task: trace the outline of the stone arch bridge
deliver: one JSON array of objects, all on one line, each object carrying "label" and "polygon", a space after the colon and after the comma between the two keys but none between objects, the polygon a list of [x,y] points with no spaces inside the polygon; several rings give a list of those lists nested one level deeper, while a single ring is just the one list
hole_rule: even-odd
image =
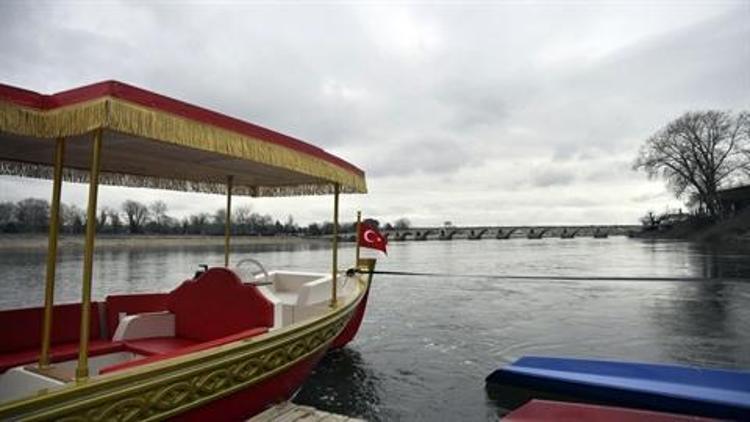
[{"label": "stone arch bridge", "polygon": [[383,235],[387,237],[389,241],[416,241],[441,240],[445,241],[463,239],[473,240],[523,238],[530,239],[553,238],[572,239],[578,237],[606,238],[610,236],[622,236],[634,232],[639,231],[641,227],[636,225],[586,225],[584,226],[502,226],[458,227],[416,227],[400,230],[396,229],[383,231]]}]

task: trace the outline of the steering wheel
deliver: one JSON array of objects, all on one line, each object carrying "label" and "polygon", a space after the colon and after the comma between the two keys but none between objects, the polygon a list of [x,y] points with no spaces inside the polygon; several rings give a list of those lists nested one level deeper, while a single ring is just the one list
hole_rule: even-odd
[{"label": "steering wheel", "polygon": [[247,263],[251,263],[258,267],[261,270],[258,272],[251,272],[252,280],[255,280],[256,276],[261,273],[264,275],[263,281],[259,282],[249,282],[257,286],[262,285],[270,285],[273,283],[269,279],[269,274],[263,266],[259,261],[252,258],[246,258],[239,261],[236,265],[236,269],[239,269],[242,265]]}]

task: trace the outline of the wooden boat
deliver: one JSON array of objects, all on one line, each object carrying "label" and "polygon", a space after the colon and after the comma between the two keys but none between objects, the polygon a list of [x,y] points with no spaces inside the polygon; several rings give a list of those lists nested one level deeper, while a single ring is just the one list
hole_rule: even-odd
[{"label": "wooden boat", "polygon": [[595,360],[529,356],[521,358],[512,364],[493,372],[486,379],[488,384],[516,387],[532,391],[536,398],[563,398],[586,402],[733,420],[750,420],[750,372],[708,369],[679,366]]},{"label": "wooden boat", "polygon": [[[0,420],[102,420],[143,421],[177,417],[186,420],[232,420],[245,418],[292,396],[327,350],[344,346],[354,338],[364,315],[375,260],[355,258],[354,263],[365,275],[341,274],[338,268],[337,233],[339,193],[366,193],[364,172],[345,161],[307,143],[255,125],[119,82],[104,82],[48,96],[0,84],[0,173],[54,179],[44,307],[0,311]],[[227,194],[224,265],[205,269],[166,293],[111,295],[95,302],[91,297],[98,183]],[[231,195],[260,196],[334,194],[332,271],[327,274],[266,271],[258,261],[244,259],[230,265],[230,241]],[[81,302],[70,304],[53,304],[61,184],[63,180],[89,182],[89,195]]]},{"label": "wooden boat", "polygon": [[564,402],[534,399],[503,417],[501,421],[508,422],[558,422],[562,421],[581,422],[640,422],[644,421],[655,422],[701,422],[716,421],[711,419],[692,416],[617,407],[596,405],[580,403]]}]

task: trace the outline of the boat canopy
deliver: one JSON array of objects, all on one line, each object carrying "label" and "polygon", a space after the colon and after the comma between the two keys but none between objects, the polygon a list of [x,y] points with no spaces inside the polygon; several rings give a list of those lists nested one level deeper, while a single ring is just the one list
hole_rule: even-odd
[{"label": "boat canopy", "polygon": [[155,188],[225,194],[228,175],[233,178],[232,194],[251,196],[280,196],[334,193],[336,185],[341,193],[365,193],[367,189],[363,170],[317,147],[289,136],[222,114],[116,81],[106,81],[50,95],[45,95],[14,87],[0,84],[0,174],[52,179],[56,139],[64,138],[66,146],[63,179],[76,182],[88,182],[91,156],[92,132],[102,130],[101,169],[99,182],[112,185]]}]

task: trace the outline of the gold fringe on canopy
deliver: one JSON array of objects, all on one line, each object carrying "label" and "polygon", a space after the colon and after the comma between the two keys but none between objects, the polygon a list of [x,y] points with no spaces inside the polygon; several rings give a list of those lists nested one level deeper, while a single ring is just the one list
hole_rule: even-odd
[{"label": "gold fringe on canopy", "polygon": [[[99,184],[128,187],[136,187],[226,195],[226,181],[193,181],[111,173],[99,173]],[[260,197],[275,197],[334,194],[334,184],[305,184],[303,185],[279,186],[272,187],[266,186],[253,187],[241,185],[233,187],[232,195]],[[6,161],[0,161],[0,174],[14,176],[43,179],[53,179],[53,167],[45,165]],[[80,183],[89,183],[89,171],[70,168],[64,168],[63,173],[63,180],[67,182]],[[348,193],[358,193],[353,190]]]},{"label": "gold fringe on canopy", "polygon": [[[205,161],[216,160],[217,156],[241,161],[249,164],[256,163],[282,170],[277,175],[267,174],[274,181],[256,186],[242,184],[240,176],[233,192],[237,195],[264,196],[281,196],[327,194],[333,193],[333,184],[339,184],[344,193],[363,193],[367,191],[365,179],[362,174],[306,152],[297,150],[272,142],[266,141],[160,110],[150,108],[112,97],[104,98],[45,111],[0,101],[0,174],[42,178],[52,178],[52,170],[47,163],[39,163],[32,158],[19,160],[18,151],[13,156],[3,154],[3,133],[52,141],[59,137],[80,136],[99,128],[130,136],[208,153]],[[174,156],[146,157],[147,159],[164,159],[158,166],[142,163],[146,174],[120,174],[107,168],[106,162],[102,168],[100,183],[120,186],[141,187],[224,194],[225,190],[226,176],[213,179],[213,175],[190,174],[180,178],[167,171]],[[65,180],[77,182],[88,182],[88,172],[66,168]],[[105,131],[104,151],[118,146],[108,145]],[[28,141],[30,151],[39,146]],[[197,167],[195,173],[201,172]]]},{"label": "gold fringe on canopy", "polygon": [[99,128],[105,128],[107,120],[108,98],[102,98],[96,100],[67,107],[50,110],[39,110],[28,108],[14,104],[0,101],[0,131],[25,136],[43,138],[56,138],[82,134],[91,132]]}]

